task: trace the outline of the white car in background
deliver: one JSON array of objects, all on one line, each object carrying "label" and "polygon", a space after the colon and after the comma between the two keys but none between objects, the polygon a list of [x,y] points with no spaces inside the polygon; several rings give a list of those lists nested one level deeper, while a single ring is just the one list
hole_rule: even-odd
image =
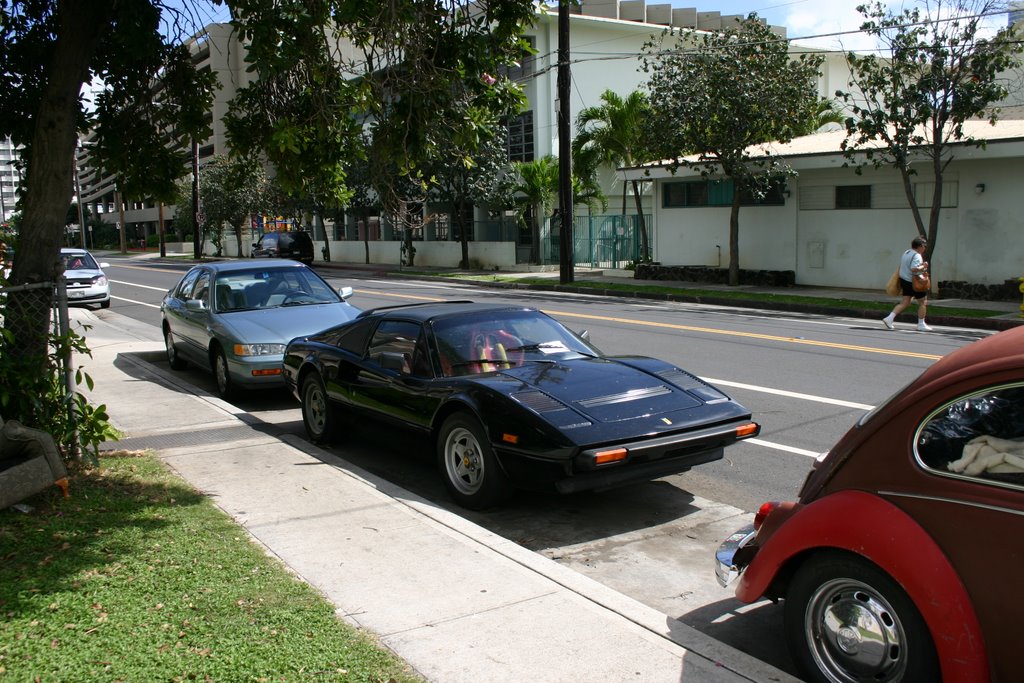
[{"label": "white car in background", "polygon": [[68,248],[61,248],[61,259],[64,264],[68,300],[69,304],[79,304],[98,303],[101,308],[108,308],[110,304],[110,289],[109,282],[102,268],[109,267],[109,263],[98,263],[92,255],[84,249]]}]

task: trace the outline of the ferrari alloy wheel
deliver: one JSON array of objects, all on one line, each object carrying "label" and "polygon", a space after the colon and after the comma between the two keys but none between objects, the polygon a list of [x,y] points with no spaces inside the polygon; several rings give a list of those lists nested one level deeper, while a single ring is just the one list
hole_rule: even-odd
[{"label": "ferrari alloy wheel", "polygon": [[303,379],[301,394],[301,407],[304,426],[311,441],[316,444],[329,444],[337,441],[338,431],[336,413],[331,406],[321,377],[317,372],[312,372]]},{"label": "ferrari alloy wheel", "polygon": [[172,335],[168,327],[164,329],[164,337],[166,353],[170,368],[174,370],[183,370],[188,364],[179,355],[173,343]]},{"label": "ferrari alloy wheel", "polygon": [[222,350],[218,349],[215,351],[214,364],[214,374],[219,395],[226,400],[232,398],[235,392],[235,387],[230,375],[228,363],[225,355]]},{"label": "ferrari alloy wheel", "polygon": [[940,680],[937,655],[926,624],[911,600],[895,581],[878,567],[855,555],[830,551],[807,561],[794,577],[785,601],[785,630],[792,655],[809,680],[833,683],[880,682]]},{"label": "ferrari alloy wheel", "polygon": [[476,419],[465,413],[456,413],[445,420],[438,437],[438,464],[448,491],[461,506],[471,509],[483,509],[499,503],[506,499],[511,492],[511,487]]}]

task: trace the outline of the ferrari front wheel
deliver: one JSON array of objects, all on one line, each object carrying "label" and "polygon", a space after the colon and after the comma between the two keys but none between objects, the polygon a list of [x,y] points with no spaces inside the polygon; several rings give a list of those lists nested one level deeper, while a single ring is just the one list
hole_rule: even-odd
[{"label": "ferrari front wheel", "polygon": [[465,413],[455,413],[445,420],[438,435],[437,448],[438,465],[449,493],[459,505],[469,509],[480,510],[499,504],[510,496],[512,487],[496,458],[482,427],[474,417]]},{"label": "ferrari front wheel", "polygon": [[330,402],[322,377],[316,372],[312,372],[303,379],[301,393],[301,408],[304,426],[311,441],[316,444],[330,445],[338,440],[339,432],[336,411]]}]

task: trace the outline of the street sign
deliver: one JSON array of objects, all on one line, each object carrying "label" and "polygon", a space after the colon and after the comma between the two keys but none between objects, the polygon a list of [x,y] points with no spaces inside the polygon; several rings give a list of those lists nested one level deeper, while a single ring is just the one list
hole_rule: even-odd
[{"label": "street sign", "polygon": [[206,220],[206,216],[204,211],[199,211],[196,216],[197,224],[201,227],[205,225]]}]

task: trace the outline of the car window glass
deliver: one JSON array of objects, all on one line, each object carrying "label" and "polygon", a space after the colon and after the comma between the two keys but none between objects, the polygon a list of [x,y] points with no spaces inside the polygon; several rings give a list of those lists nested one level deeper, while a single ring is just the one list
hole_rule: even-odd
[{"label": "car window glass", "polygon": [[209,273],[204,271],[199,275],[194,288],[189,298],[202,300],[209,303],[209,295],[210,277]]},{"label": "car window glass", "polygon": [[372,325],[372,320],[365,319],[344,326],[337,330],[337,334],[334,338],[325,340],[325,343],[332,344],[350,353],[362,358]]},{"label": "car window glass", "polygon": [[1011,385],[987,389],[957,399],[933,414],[920,428],[916,441],[917,459],[925,468],[947,474],[954,474],[976,478],[983,481],[1024,486],[1024,385]]},{"label": "car window glass", "polygon": [[261,238],[259,246],[264,249],[269,249],[273,248],[277,246],[277,235],[273,233],[265,233]]},{"label": "car window glass", "polygon": [[586,344],[553,319],[539,312],[514,310],[467,315],[437,320],[433,324],[438,363],[444,376],[468,374],[498,370],[531,361],[562,359],[581,355],[599,355],[598,351]]},{"label": "car window glass", "polygon": [[179,284],[175,292],[175,297],[182,300],[189,299],[196,280],[200,274],[200,270],[195,270],[186,274]]},{"label": "car window glass", "polygon": [[416,350],[416,341],[420,335],[420,324],[408,321],[383,320],[376,328],[368,346],[366,357],[372,361],[382,365],[381,354],[396,354],[404,358],[403,372],[407,374],[411,373],[414,363],[414,354]]}]

